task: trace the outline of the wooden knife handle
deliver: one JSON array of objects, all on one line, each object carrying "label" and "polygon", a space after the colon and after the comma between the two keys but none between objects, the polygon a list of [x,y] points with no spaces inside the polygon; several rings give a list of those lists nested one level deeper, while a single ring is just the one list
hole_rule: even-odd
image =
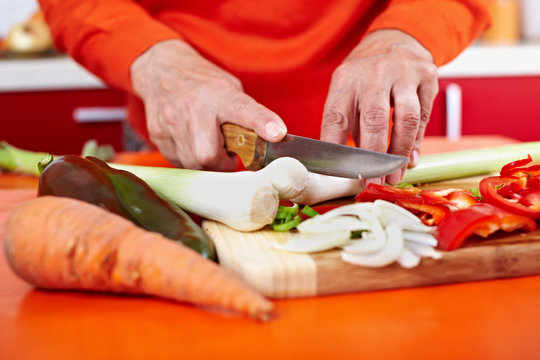
[{"label": "wooden knife handle", "polygon": [[237,154],[240,158],[245,168],[251,170],[257,170],[262,168],[266,153],[267,145],[266,141],[261,138],[253,131],[232,123],[227,123],[222,125],[222,131],[225,141],[225,147],[228,152]]}]

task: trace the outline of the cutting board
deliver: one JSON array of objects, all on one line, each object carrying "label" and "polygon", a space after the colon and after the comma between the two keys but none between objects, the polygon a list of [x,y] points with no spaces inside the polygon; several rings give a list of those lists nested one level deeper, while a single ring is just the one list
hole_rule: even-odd
[{"label": "cutting board", "polygon": [[[540,230],[529,233],[496,233],[487,240],[472,237],[463,248],[443,253],[442,259],[423,258],[417,267],[410,269],[403,268],[397,263],[381,268],[369,268],[346,263],[341,260],[339,250],[333,250],[309,254],[297,254],[273,249],[272,244],[286,241],[287,233],[277,233],[269,227],[255,232],[239,232],[215,221],[205,220],[202,227],[215,242],[220,264],[266,296],[272,298],[289,298],[425,286],[540,274]],[[430,184],[430,188],[460,187],[466,189],[477,185],[479,177],[470,179]]]}]

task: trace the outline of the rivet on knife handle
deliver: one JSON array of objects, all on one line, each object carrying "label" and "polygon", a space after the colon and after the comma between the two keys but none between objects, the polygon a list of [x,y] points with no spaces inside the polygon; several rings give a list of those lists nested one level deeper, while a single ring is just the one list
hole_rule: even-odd
[{"label": "rivet on knife handle", "polygon": [[237,125],[228,123],[222,125],[222,130],[225,141],[225,147],[229,152],[237,154],[242,161],[245,168],[251,170],[257,170],[262,168],[266,153],[267,143],[253,131]]}]

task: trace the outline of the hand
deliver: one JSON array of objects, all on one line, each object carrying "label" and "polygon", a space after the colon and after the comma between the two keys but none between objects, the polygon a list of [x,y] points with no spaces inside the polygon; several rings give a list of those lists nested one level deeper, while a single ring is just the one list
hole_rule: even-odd
[{"label": "hand", "polygon": [[166,158],[176,166],[186,168],[225,171],[235,170],[236,164],[235,157],[226,152],[220,124],[231,122],[253,130],[266,140],[274,142],[282,139],[287,131],[285,124],[276,114],[266,108],[244,93],[240,82],[237,78],[208,61],[187,44],[179,40],[167,40],[157,44],[136,59],[131,68],[131,74],[134,91],[143,101],[145,105],[147,124],[151,140]]},{"label": "hand", "polygon": [[[434,99],[438,91],[437,71],[430,53],[414,38],[398,30],[379,30],[367,35],[353,50],[333,74],[331,83],[324,110],[321,133],[321,140],[344,144],[350,132],[359,147],[381,152],[388,152],[409,157],[409,166],[415,166],[419,155],[421,143],[430,115]],[[386,180],[391,184],[397,184],[403,175],[405,168],[388,176]],[[388,145],[390,106],[394,106],[392,134]]]}]

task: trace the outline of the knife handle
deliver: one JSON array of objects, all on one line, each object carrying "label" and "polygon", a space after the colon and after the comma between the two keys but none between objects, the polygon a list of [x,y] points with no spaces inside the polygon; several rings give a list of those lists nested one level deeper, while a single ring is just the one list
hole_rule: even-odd
[{"label": "knife handle", "polygon": [[261,138],[253,131],[232,123],[226,123],[221,126],[225,142],[225,147],[228,152],[237,154],[240,158],[245,168],[251,170],[257,170],[262,168],[266,153],[267,145],[266,141]]}]

